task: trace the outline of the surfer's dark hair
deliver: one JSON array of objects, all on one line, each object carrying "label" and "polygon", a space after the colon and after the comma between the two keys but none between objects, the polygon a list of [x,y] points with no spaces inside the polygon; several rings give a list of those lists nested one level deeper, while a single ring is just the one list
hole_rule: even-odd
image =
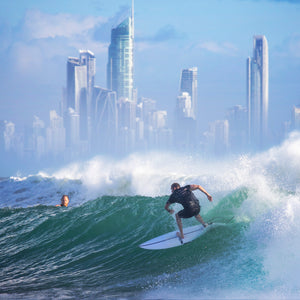
[{"label": "surfer's dark hair", "polygon": [[171,186],[171,188],[172,190],[176,188],[180,188],[180,185],[177,183],[173,183]]}]

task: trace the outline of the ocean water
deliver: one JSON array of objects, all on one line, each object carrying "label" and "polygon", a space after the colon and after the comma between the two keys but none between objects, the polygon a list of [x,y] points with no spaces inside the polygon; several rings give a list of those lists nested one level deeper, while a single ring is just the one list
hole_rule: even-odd
[{"label": "ocean water", "polygon": [[[55,171],[42,171],[37,174],[0,179],[0,299],[250,299],[300,299],[300,133],[294,132],[280,145],[261,153],[216,161],[167,153],[134,154],[119,161],[99,156],[87,161],[73,163]],[[200,191],[195,192],[202,206],[201,213],[206,221],[214,221],[219,224],[194,241],[181,247],[157,251],[150,251],[139,248],[139,244],[156,236],[176,229],[175,219],[164,211],[164,206],[170,192],[170,184],[174,182],[182,184],[201,184],[213,197],[213,204]],[[70,195],[70,204],[68,208],[55,207],[63,193]],[[195,219],[183,220],[184,227],[197,224]],[[182,209],[177,205],[174,210]]]}]

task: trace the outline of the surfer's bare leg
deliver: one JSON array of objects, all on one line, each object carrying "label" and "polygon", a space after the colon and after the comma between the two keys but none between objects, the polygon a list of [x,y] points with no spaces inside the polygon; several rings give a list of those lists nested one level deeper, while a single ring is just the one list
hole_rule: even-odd
[{"label": "surfer's bare leg", "polygon": [[176,215],[176,220],[180,233],[177,233],[181,235],[179,236],[182,240],[184,237],[182,223],[181,219],[178,215],[178,212]]},{"label": "surfer's bare leg", "polygon": [[194,217],[205,227],[208,225],[204,222],[204,221],[200,215],[201,214],[199,214]]}]

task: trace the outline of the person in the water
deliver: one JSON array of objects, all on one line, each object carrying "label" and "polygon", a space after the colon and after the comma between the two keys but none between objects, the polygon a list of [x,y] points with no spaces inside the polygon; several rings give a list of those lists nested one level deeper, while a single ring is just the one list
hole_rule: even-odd
[{"label": "person in the water", "polygon": [[172,193],[165,205],[165,209],[170,213],[174,213],[174,209],[169,209],[169,206],[174,203],[179,203],[183,206],[183,210],[182,210],[175,214],[178,227],[180,232],[177,232],[177,236],[182,239],[184,238],[182,223],[181,218],[190,218],[194,216],[205,228],[208,225],[205,223],[200,215],[200,205],[198,200],[192,191],[198,189],[202,192],[207,196],[208,200],[212,202],[212,197],[204,188],[199,185],[189,185],[182,187],[177,183],[173,183],[171,186]]},{"label": "person in the water", "polygon": [[67,195],[63,195],[61,199],[61,204],[55,205],[58,206],[63,207],[67,207],[69,203],[69,197]]}]

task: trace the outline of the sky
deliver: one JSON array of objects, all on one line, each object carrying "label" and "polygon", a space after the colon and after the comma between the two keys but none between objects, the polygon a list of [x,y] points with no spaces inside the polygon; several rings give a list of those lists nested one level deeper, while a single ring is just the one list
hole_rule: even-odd
[{"label": "sky", "polygon": [[[156,100],[158,109],[167,110],[169,114],[173,113],[179,89],[180,72],[183,68],[198,67],[198,104],[203,113],[203,124],[220,119],[225,119],[227,110],[236,105],[246,106],[246,59],[253,56],[253,35],[265,35],[268,41],[269,51],[269,112],[270,124],[274,131],[278,130],[284,121],[290,121],[292,106],[300,104],[300,0],[150,0],[135,0],[134,6],[135,18],[135,44],[134,61],[135,87],[138,91],[138,95]],[[12,121],[18,125],[31,124],[35,115],[49,123],[49,111],[54,109],[58,111],[63,89],[66,84],[66,63],[69,56],[78,57],[80,48],[92,51],[96,57],[96,84],[106,88],[106,68],[111,30],[129,10],[131,6],[131,0],[42,0],[11,0],[0,2],[0,120]]]}]

